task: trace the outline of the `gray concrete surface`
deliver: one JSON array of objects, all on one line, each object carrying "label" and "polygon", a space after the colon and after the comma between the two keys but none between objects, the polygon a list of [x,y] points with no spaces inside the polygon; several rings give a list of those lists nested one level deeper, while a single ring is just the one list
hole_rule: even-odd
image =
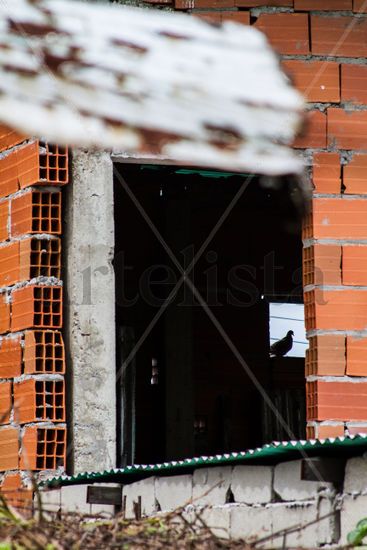
[{"label": "gray concrete surface", "polygon": [[68,458],[74,473],[116,467],[115,331],[115,301],[114,272],[112,264],[114,249],[113,174],[113,166],[108,152],[92,153],[74,149],[72,167],[72,183],[69,187],[65,212],[65,235],[63,245],[68,252],[66,260],[66,286],[68,293],[65,306],[66,336],[68,351],[69,402],[68,410],[73,412],[68,424],[71,428]]}]

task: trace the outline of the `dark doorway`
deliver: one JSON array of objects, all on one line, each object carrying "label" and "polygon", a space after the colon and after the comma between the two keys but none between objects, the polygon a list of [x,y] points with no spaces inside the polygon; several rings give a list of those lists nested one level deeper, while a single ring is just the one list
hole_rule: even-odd
[{"label": "dark doorway", "polygon": [[[269,360],[269,299],[277,295],[294,302],[302,302],[302,255],[301,224],[292,201],[291,184],[283,179],[274,190],[262,186],[257,177],[251,177],[245,189],[195,265],[189,276],[214,315],[221,329],[220,333],[187,285],[182,284],[170,305],[160,310],[182,275],[145,218],[150,219],[182,266],[187,268],[233,199],[242,189],[247,176],[186,169],[176,167],[117,164],[123,183],[116,178],[115,191],[116,252],[115,256],[118,395],[118,432],[120,464],[158,462],[202,454],[216,454],[260,445],[272,436],[271,415],[258,392],[233,352],[234,346],[245,360],[265,391],[272,396],[278,382],[276,370],[284,371],[288,359]],[[304,360],[292,361],[292,381],[300,390],[300,399],[304,401]],[[232,344],[232,351],[224,338],[224,333]]]}]

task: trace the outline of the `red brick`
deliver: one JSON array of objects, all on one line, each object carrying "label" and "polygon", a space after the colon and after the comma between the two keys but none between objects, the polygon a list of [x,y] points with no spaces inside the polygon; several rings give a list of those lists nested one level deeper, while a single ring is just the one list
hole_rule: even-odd
[{"label": "red brick", "polygon": [[11,234],[13,237],[33,233],[48,233],[57,235],[61,234],[61,193],[58,191],[53,192],[43,191],[33,191],[32,191],[19,196],[11,200]]},{"label": "red brick", "polygon": [[0,487],[0,493],[3,495],[7,502],[25,517],[32,517],[33,507],[33,491],[24,485],[20,473],[10,473],[5,476]]},{"label": "red brick", "polygon": [[222,21],[231,21],[247,25],[251,24],[250,23],[250,13],[247,11],[225,11],[227,12],[222,12]]},{"label": "red brick", "polygon": [[341,109],[331,108],[328,111],[328,142],[329,146],[335,146],[342,149],[363,150],[367,150],[367,111],[345,111]]},{"label": "red brick", "polygon": [[19,190],[20,187],[24,187],[35,184],[39,181],[39,177],[38,142],[34,142],[26,145],[15,150],[0,160],[0,196],[6,196]]},{"label": "red brick", "polygon": [[304,286],[311,285],[341,285],[341,245],[327,245],[315,244],[314,246],[303,248],[303,282]]},{"label": "red brick", "polygon": [[366,434],[367,432],[367,424],[356,425],[352,425],[349,423],[346,424],[349,436],[350,435]]},{"label": "red brick", "polygon": [[19,468],[22,470],[53,470],[60,467],[64,469],[66,458],[66,428],[62,427],[49,427],[43,428],[39,426],[27,426],[24,430],[20,455],[20,463]]},{"label": "red brick", "polygon": [[6,126],[0,124],[0,152],[10,148],[21,143],[28,138],[25,135],[18,133]]},{"label": "red brick", "polygon": [[0,247],[0,286],[9,286],[21,281],[27,281],[34,278],[42,276],[60,278],[61,260],[61,247],[59,238],[49,239],[28,238],[18,241],[14,241],[4,246]]},{"label": "red brick", "polygon": [[352,0],[294,0],[294,6],[295,10],[304,10],[309,11],[313,10],[318,11],[352,11]]},{"label": "red brick", "polygon": [[346,350],[345,335],[319,335],[309,338],[309,348],[306,355],[306,376],[341,376],[345,375],[346,367]]},{"label": "red brick", "polygon": [[283,67],[292,80],[297,89],[304,95],[306,100],[312,102],[340,102],[339,75],[339,64],[334,62],[318,61],[287,60],[282,62]]},{"label": "red brick", "polygon": [[17,377],[21,375],[22,353],[21,341],[20,337],[11,337],[0,340],[0,378],[8,378]]},{"label": "red brick", "polygon": [[211,22],[222,23],[225,21],[232,21],[243,24],[250,25],[250,15],[248,11],[199,11],[197,12],[191,12],[191,16],[192,15]]},{"label": "red brick", "polygon": [[0,430],[0,471],[11,470],[17,469],[19,463],[18,454],[19,450],[18,429],[11,427],[5,427]]},{"label": "red brick", "polygon": [[367,154],[356,154],[348,164],[343,167],[343,183],[345,187],[345,194],[367,194]]},{"label": "red brick", "polygon": [[367,376],[367,338],[354,338],[348,335],[347,340],[347,349],[346,357],[347,365],[346,374],[350,376],[358,376],[363,377]]},{"label": "red brick", "polygon": [[367,291],[361,290],[325,290],[318,288],[312,291],[308,291],[304,293],[305,308],[305,323],[307,331],[318,329],[323,330],[363,330],[366,326],[367,296]]},{"label": "red brick", "polygon": [[357,19],[354,17],[343,16],[331,17],[326,17],[315,15],[311,15],[311,33],[312,53],[315,55],[326,55],[352,57],[367,57],[367,43],[366,39],[367,29],[367,19]]},{"label": "red brick", "polygon": [[345,430],[344,428],[344,424],[334,425],[323,425],[321,424],[317,426],[317,438],[320,439],[334,438],[339,437],[343,437],[344,435]]},{"label": "red brick", "polygon": [[320,111],[316,110],[308,112],[304,132],[298,137],[297,137],[293,145],[296,148],[325,148],[327,145],[327,121],[326,114]]},{"label": "red brick", "polygon": [[212,23],[218,23],[218,24],[222,23],[222,16],[221,12],[213,11],[202,11],[198,12],[191,12],[191,15]]},{"label": "red brick", "polygon": [[62,286],[30,285],[22,288],[12,291],[12,307],[11,328],[12,332],[20,331],[29,328],[42,328],[57,329],[62,327]]},{"label": "red brick", "polygon": [[358,239],[366,239],[367,235],[367,200],[355,200],[327,198],[313,198],[313,212],[312,216],[313,220],[312,236],[316,238]]},{"label": "red brick", "polygon": [[341,382],[315,381],[317,382],[306,383],[307,407],[307,420],[329,420],[354,421],[365,420],[367,417],[367,382],[361,382],[357,383],[349,382]]},{"label": "red brick", "polygon": [[233,0],[175,0],[175,8],[178,9],[213,8],[233,8],[235,5]]},{"label": "red brick", "polygon": [[24,374],[42,374],[46,373],[53,374],[64,374],[65,370],[65,356],[64,345],[61,332],[53,330],[47,331],[26,331],[24,338]]},{"label": "red brick", "polygon": [[341,96],[343,101],[356,103],[359,104],[367,104],[367,67],[358,65],[353,65],[341,64]]},{"label": "red brick", "polygon": [[340,155],[337,153],[319,152],[321,153],[315,153],[313,157],[313,176],[312,180],[316,192],[321,193],[339,194],[341,191],[341,172]]},{"label": "red brick", "polygon": [[258,29],[265,33],[273,47],[280,53],[285,54],[309,54],[308,18],[307,14],[282,13],[270,14],[264,13],[260,15],[255,24]]},{"label": "red brick", "polygon": [[7,294],[6,293],[2,293],[1,295],[0,293],[0,334],[7,333],[10,329],[10,306]]},{"label": "red brick", "polygon": [[342,281],[344,285],[367,286],[367,246],[343,246],[342,263]]},{"label": "red brick", "polygon": [[[14,420],[20,424],[43,421],[56,422],[65,422],[65,399],[64,382],[62,379],[58,380],[41,380],[33,378],[23,381],[14,383]],[[0,393],[1,391],[1,383],[0,385]]]},{"label": "red brick", "polygon": [[8,239],[9,234],[8,230],[9,210],[9,201],[7,200],[0,203],[0,241],[4,241]]},{"label": "red brick", "polygon": [[366,0],[353,0],[353,11],[359,13],[367,13],[367,7]]},{"label": "red brick", "polygon": [[236,6],[241,7],[247,7],[249,8],[266,6],[267,7],[293,7],[293,0],[235,0]]},{"label": "red brick", "polygon": [[10,416],[12,408],[12,383],[9,381],[5,382],[1,382],[0,385],[0,424],[8,424],[10,421]]}]

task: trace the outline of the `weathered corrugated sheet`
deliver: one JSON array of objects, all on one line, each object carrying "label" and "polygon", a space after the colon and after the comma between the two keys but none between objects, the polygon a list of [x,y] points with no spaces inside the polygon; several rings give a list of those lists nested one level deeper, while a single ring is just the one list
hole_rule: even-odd
[{"label": "weathered corrugated sheet", "polygon": [[106,482],[129,483],[135,480],[155,475],[162,475],[183,474],[196,468],[223,465],[232,465],[250,462],[255,463],[275,463],[300,458],[325,455],[334,456],[351,456],[361,454],[367,450],[367,435],[362,433],[357,435],[334,438],[293,441],[273,442],[258,448],[240,452],[235,452],[212,456],[203,456],[151,465],[135,465],[98,472],[86,472],[71,476],[63,475],[46,480],[40,485],[55,486],[60,486],[91,482]]},{"label": "weathered corrugated sheet", "polygon": [[256,29],[230,22],[218,27],[186,15],[108,5],[54,0],[13,0],[0,3],[0,121],[29,135],[41,136],[52,142],[80,146],[114,148],[136,155],[153,154],[187,164],[269,174],[297,173],[301,171],[301,163],[288,146],[299,129],[303,104],[301,97],[291,86],[280,69],[278,60],[262,34]]}]

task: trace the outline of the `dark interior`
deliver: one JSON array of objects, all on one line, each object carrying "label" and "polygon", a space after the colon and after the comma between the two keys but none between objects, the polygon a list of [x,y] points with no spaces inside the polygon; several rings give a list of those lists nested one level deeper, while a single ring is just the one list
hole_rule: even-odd
[{"label": "dark interior", "polygon": [[302,256],[301,221],[292,198],[292,182],[285,179],[277,181],[275,188],[265,187],[257,177],[253,177],[195,265],[189,276],[214,315],[216,327],[187,284],[182,284],[170,305],[160,310],[182,275],[124,187],[128,187],[180,263],[187,268],[236,194],[242,190],[247,176],[185,169],[171,166],[148,166],[136,164],[117,164],[116,168],[123,179],[124,185],[116,178],[115,191],[116,252],[114,262],[116,274],[116,315],[119,454],[121,466],[131,463],[152,463],[203,454],[216,454],[259,446],[273,439],[290,439],[291,435],[281,425],[246,372],[241,356],[291,428],[292,437],[304,438],[304,358],[269,359],[269,301],[302,302]]}]

